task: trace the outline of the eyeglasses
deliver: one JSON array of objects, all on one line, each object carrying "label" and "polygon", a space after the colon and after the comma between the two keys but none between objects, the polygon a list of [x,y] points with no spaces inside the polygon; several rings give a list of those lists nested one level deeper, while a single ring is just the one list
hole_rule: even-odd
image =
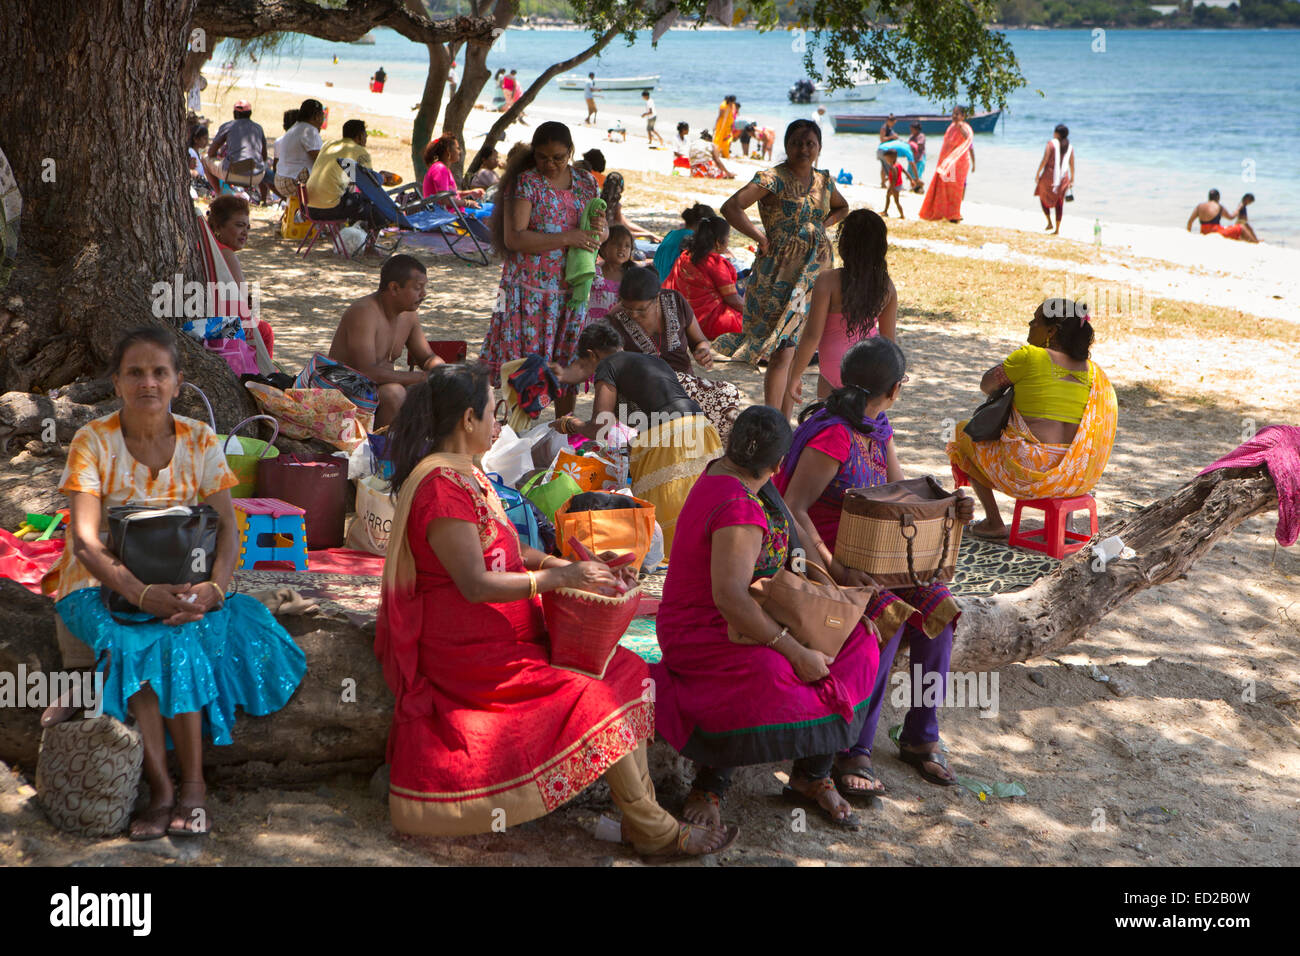
[{"label": "eyeglasses", "polygon": [[509,416],[509,410],[505,399],[499,399],[496,404],[494,412],[494,419],[497,424],[503,426],[507,424]]}]

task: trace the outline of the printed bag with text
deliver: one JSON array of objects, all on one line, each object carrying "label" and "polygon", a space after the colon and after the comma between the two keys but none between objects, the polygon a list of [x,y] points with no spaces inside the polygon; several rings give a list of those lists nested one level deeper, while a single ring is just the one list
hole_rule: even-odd
[{"label": "printed bag with text", "polygon": [[245,386],[253,395],[259,406],[279,420],[282,434],[295,439],[318,438],[344,451],[350,451],[365,440],[373,425],[373,415],[362,411],[341,392],[334,388],[318,389],[292,388],[285,390],[251,380],[245,382]]}]

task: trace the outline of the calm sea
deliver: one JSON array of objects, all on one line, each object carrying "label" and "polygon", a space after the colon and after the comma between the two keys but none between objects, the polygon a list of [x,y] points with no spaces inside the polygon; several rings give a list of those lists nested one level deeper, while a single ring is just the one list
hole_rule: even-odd
[{"label": "calm sea", "polygon": [[[1066,215],[1182,228],[1194,205],[1214,186],[1230,209],[1245,191],[1256,195],[1249,218],[1263,240],[1300,247],[1300,31],[1077,31],[1012,31],[1008,33],[1028,85],[1013,95],[995,134],[977,137],[977,172],[967,187],[972,200],[1036,208],[1031,177],[1055,123],[1067,123],[1076,152],[1076,200]],[[812,107],[789,104],[786,91],[804,73],[797,38],[789,33],[707,30],[670,32],[653,48],[646,33],[630,47],[616,40],[603,56],[580,66],[601,76],[661,74],[655,94],[661,132],[670,137],[676,121],[711,125],[722,95],[736,93],[744,116],[781,129],[790,119],[811,115]],[[427,66],[425,49],[388,30],[379,30],[373,46],[338,44],[306,37],[293,52],[241,72],[255,80],[270,78],[361,87],[380,64],[389,75],[385,96],[418,101]],[[515,68],[526,85],[557,59],[573,54],[591,41],[580,31],[511,30],[492,50],[488,66]],[[854,173],[855,180],[878,181],[873,157],[875,136],[829,136],[821,165]],[[937,112],[952,106],[919,98],[894,79],[873,103],[828,104],[828,112]],[[581,93],[561,91],[552,83],[539,99],[533,118],[552,110],[559,119],[584,115]],[[638,92],[608,92],[600,102],[606,113],[633,117],[640,111]],[[931,166],[940,137],[931,137]]]}]

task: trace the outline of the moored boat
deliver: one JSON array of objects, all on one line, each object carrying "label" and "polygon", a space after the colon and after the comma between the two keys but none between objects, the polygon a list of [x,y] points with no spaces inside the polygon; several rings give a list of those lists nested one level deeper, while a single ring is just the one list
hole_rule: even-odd
[{"label": "moored boat", "polygon": [[[836,133],[877,133],[889,116],[873,114],[835,114],[831,116],[832,127]],[[895,131],[905,138],[913,121],[919,121],[925,134],[943,134],[951,121],[951,114],[896,114],[894,118]],[[993,133],[1002,110],[968,115],[967,121],[974,133]]]},{"label": "moored boat", "polygon": [[[660,80],[661,74],[623,77],[602,77],[598,75],[595,81],[597,91],[654,89]],[[576,75],[569,75],[558,78],[557,82],[560,89],[582,91],[587,83],[587,77]]]}]

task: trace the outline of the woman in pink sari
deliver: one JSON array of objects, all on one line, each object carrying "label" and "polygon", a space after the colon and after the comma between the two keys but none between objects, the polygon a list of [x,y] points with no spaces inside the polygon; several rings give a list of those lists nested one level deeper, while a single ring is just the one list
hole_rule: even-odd
[{"label": "woman in pink sari", "polygon": [[953,109],[951,123],[945,133],[936,169],[919,214],[921,219],[957,222],[961,220],[961,204],[964,197],[967,176],[975,171],[975,160],[973,132],[966,120],[965,107],[958,106]]}]

